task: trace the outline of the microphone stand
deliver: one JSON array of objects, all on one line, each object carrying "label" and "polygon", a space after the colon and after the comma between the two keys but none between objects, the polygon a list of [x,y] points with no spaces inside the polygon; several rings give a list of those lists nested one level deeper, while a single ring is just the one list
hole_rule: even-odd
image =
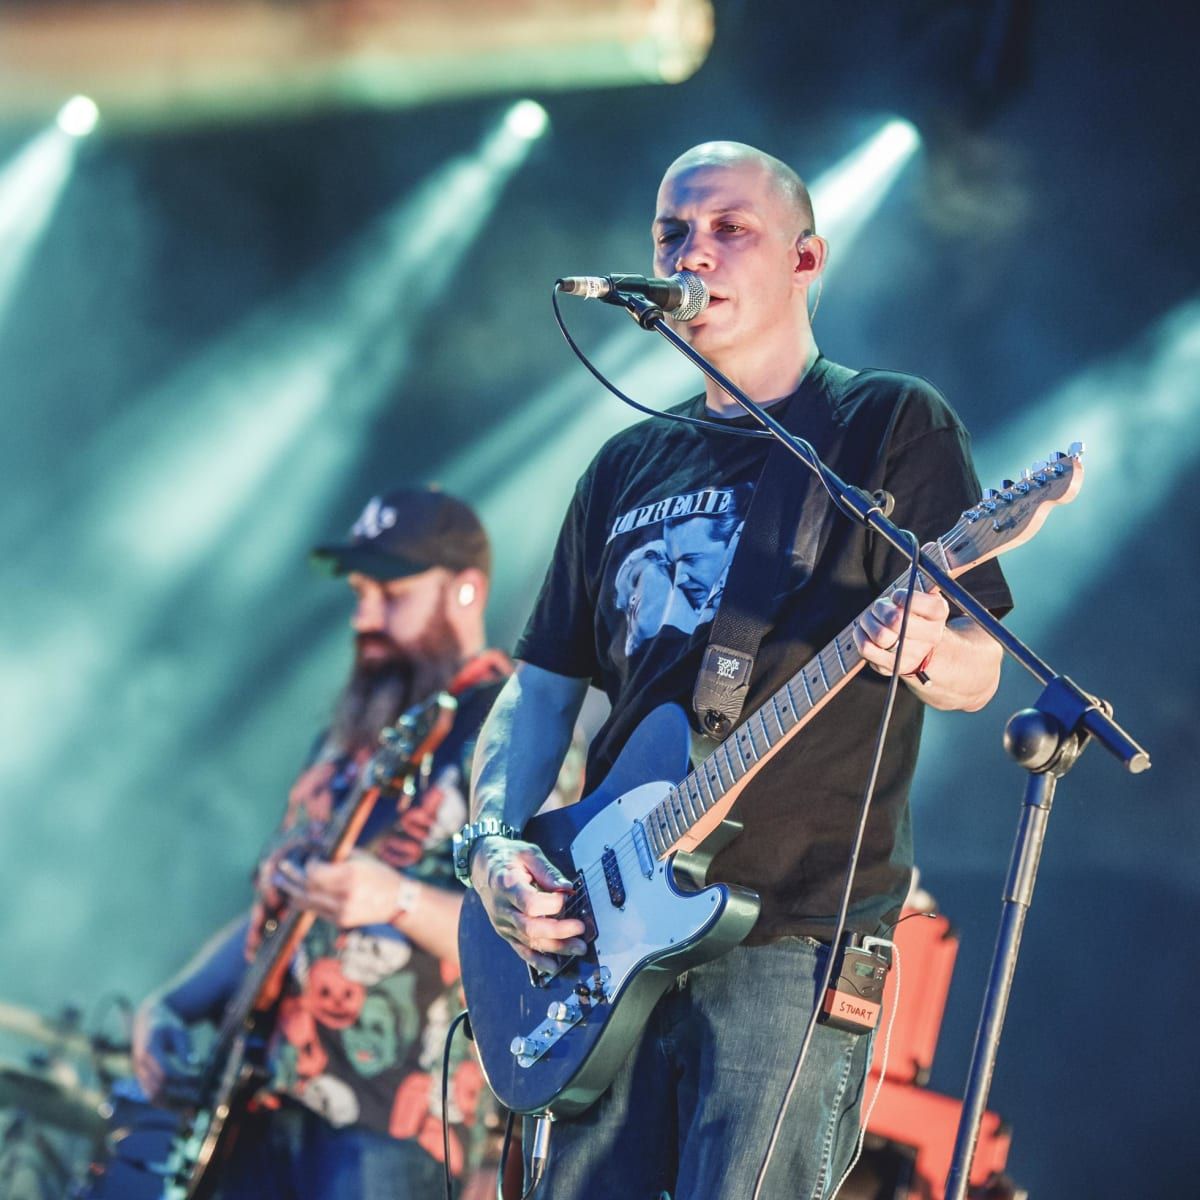
[{"label": "microphone stand", "polygon": [[[1054,671],[922,550],[919,557],[919,570],[1044,687],[1034,705],[1015,714],[1005,726],[1005,751],[1027,772],[1022,809],[1004,892],[1001,920],[964,1093],[964,1101],[945,1192],[945,1200],[966,1200],[970,1169],[989,1092],[1026,916],[1029,910],[1057,781],[1068,773],[1093,737],[1132,774],[1150,769],[1150,755],[1112,719],[1112,705],[1085,692],[1069,678]],[[909,537],[885,517],[879,503],[867,493],[844,482],[820,460],[811,445],[787,431],[667,325],[662,308],[640,295],[617,291],[605,299],[625,307],[643,329],[656,331],[716,384],[820,479],[842,512],[872,530],[907,557],[913,555]]]}]

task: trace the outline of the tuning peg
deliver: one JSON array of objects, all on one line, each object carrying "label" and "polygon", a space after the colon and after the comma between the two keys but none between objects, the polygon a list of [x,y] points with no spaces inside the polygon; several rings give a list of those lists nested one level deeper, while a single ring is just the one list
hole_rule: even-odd
[{"label": "tuning peg", "polygon": [[1068,453],[1069,457],[1076,459],[1081,458],[1086,451],[1086,447],[1084,441],[1075,441],[1069,444]]}]

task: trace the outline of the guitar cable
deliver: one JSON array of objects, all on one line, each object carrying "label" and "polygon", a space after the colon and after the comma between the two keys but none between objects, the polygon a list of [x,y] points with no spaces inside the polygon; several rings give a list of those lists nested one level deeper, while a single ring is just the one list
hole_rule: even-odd
[{"label": "guitar cable", "polygon": [[450,1164],[450,1135],[448,1110],[449,1090],[450,1059],[454,1035],[460,1025],[464,1026],[468,1040],[473,1040],[469,1023],[469,1013],[465,1010],[453,1019],[448,1029],[444,1044],[442,1068],[441,1103],[442,1111],[443,1159],[446,1200],[453,1200],[453,1183]]},{"label": "guitar cable", "polygon": [[886,1075],[892,1034],[899,1007],[901,988],[901,953],[898,944],[892,942],[892,955],[895,972],[891,1007],[880,1060],[879,1077],[870,1100],[861,1118],[859,1134],[854,1155],[831,1194],[826,1200],[835,1200],[860,1159],[864,1146],[867,1129],[869,1122],[882,1091]]},{"label": "guitar cable", "polygon": [[[807,1022],[796,1061],[773,1125],[765,1156],[757,1174],[751,1200],[759,1200],[769,1166],[781,1133],[785,1116],[810,1048],[824,998],[830,986],[839,945],[843,936],[862,843],[874,795],[884,747],[897,693],[900,676],[895,670],[889,678],[885,703],[876,737],[871,768],[860,806],[859,817],[846,868],[834,933],[829,945],[824,970],[814,995],[814,1005]],[[913,551],[899,633],[894,649],[894,660],[898,665],[906,637],[911,605],[919,573],[920,541],[913,535]]]}]

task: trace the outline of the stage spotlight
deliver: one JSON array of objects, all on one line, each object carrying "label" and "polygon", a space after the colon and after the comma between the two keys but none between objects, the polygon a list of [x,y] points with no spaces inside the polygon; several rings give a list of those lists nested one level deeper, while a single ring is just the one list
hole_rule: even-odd
[{"label": "stage spotlight", "polygon": [[920,137],[913,123],[901,118],[896,118],[886,123],[874,140],[874,152],[882,162],[901,162],[917,149],[920,143]]},{"label": "stage spotlight", "polygon": [[83,95],[76,95],[67,101],[58,112],[57,125],[62,132],[74,138],[83,138],[93,132],[99,120],[99,109],[93,100]]},{"label": "stage spotlight", "polygon": [[546,109],[537,101],[530,99],[524,99],[514,104],[509,110],[505,119],[506,126],[512,134],[529,141],[535,141],[543,135],[548,127],[549,119]]}]

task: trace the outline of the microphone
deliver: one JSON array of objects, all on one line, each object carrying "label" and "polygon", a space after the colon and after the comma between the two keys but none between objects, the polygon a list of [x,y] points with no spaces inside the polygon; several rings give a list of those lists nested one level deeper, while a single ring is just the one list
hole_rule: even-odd
[{"label": "microphone", "polygon": [[702,314],[709,302],[709,293],[704,281],[695,273],[684,270],[666,279],[652,278],[630,274],[615,274],[603,277],[591,276],[578,276],[561,278],[555,283],[558,290],[587,299],[600,299],[610,303],[618,303],[615,293],[631,292],[648,298],[675,319],[686,322]]}]

